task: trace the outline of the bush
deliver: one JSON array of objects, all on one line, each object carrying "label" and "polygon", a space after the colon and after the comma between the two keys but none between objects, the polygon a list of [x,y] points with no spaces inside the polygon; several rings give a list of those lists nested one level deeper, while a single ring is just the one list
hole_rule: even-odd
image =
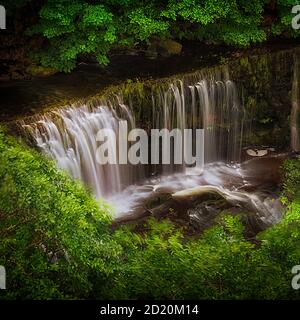
[{"label": "bush", "polygon": [[300,157],[297,157],[299,158],[293,160],[289,160],[285,162],[283,167],[284,171],[283,188],[284,189],[283,196],[283,200],[288,203],[291,200],[300,198],[300,187],[299,189],[300,183]]},{"label": "bush", "polygon": [[299,232],[300,213],[298,209],[297,218],[297,223],[292,229],[289,223],[290,213],[288,213],[283,221],[259,236],[261,244],[257,246],[244,239],[243,232],[243,227],[238,217],[225,216],[218,225],[206,231],[199,240],[184,240],[180,231],[174,230],[174,226],[168,222],[159,223],[154,220],[150,220],[147,225],[150,232],[143,236],[136,234],[125,226],[115,234],[117,242],[121,244],[123,249],[117,269],[108,286],[103,286],[100,296],[110,299],[143,299],[147,298],[154,299],[294,299],[299,298],[299,292],[292,289],[291,284],[292,277],[291,270],[293,266],[299,264],[300,259]]},{"label": "bush", "polygon": [[[29,35],[39,34],[47,40],[46,49],[33,55],[44,66],[67,72],[71,71],[76,66],[76,58],[81,54],[92,54],[96,56],[100,64],[106,65],[108,61],[108,54],[111,48],[118,48],[126,46],[133,47],[137,44],[147,43],[154,37],[197,40],[240,47],[246,47],[254,43],[260,43],[274,35],[279,36],[283,34],[290,37],[298,37],[300,32],[291,28],[292,17],[291,8],[298,0],[280,0],[276,1],[260,0],[217,1],[213,0],[175,0],[161,1],[149,0],[145,1],[131,0],[104,0],[100,1],[76,0],[48,0],[39,13],[39,23],[29,30]],[[271,19],[266,14],[267,4],[274,7],[271,13]]]},{"label": "bush", "polygon": [[42,156],[18,143],[14,139],[6,137],[1,129],[0,134],[0,263],[7,268],[7,298],[42,298],[85,297],[90,294],[92,287],[92,277],[95,270],[104,276],[107,272],[104,262],[114,253],[105,240],[108,234],[108,226],[111,220],[109,209],[104,202],[97,203],[82,186],[79,182],[74,182],[64,172],[58,172],[53,163],[49,161]]}]

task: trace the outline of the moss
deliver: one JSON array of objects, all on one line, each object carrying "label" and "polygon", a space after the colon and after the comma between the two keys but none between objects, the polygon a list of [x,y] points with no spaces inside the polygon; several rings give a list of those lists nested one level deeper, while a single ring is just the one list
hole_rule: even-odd
[{"label": "moss", "polygon": [[43,77],[52,75],[58,72],[58,71],[52,68],[40,66],[40,65],[33,64],[28,67],[27,66],[26,72],[32,76]]}]

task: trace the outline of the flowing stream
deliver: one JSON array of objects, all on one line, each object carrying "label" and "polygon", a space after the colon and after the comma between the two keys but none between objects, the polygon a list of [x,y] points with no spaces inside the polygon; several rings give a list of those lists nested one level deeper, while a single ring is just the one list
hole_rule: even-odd
[{"label": "flowing stream", "polygon": [[[40,150],[55,160],[59,168],[68,171],[73,178],[79,179],[91,188],[97,198],[105,198],[115,209],[115,218],[133,214],[144,209],[144,202],[156,193],[162,192],[170,194],[175,200],[179,201],[205,193],[210,194],[217,194],[234,205],[243,206],[257,213],[266,224],[272,224],[278,221],[282,213],[282,207],[274,194],[265,192],[264,186],[272,182],[264,180],[265,171],[253,169],[251,161],[242,163],[242,155],[243,137],[249,128],[250,115],[245,110],[242,97],[234,82],[230,80],[227,66],[222,66],[189,74],[151,88],[149,103],[142,112],[136,112],[140,107],[135,96],[124,95],[122,91],[118,94],[109,96],[96,102],[77,104],[36,116],[20,122],[21,128]],[[117,137],[122,123],[118,120],[125,120],[129,129],[140,127],[144,120],[143,115],[144,110],[150,114],[148,128],[163,129],[204,129],[204,168],[201,172],[195,168],[184,165],[147,165],[113,164],[102,165],[97,162],[96,151],[100,144],[95,139],[100,129],[111,129]],[[293,150],[299,151],[299,141],[297,121],[299,106],[298,61],[295,57],[293,79],[291,122],[291,144]],[[278,157],[269,157],[263,170],[272,168],[272,163],[278,161]],[[192,209],[190,216],[200,215]],[[279,169],[275,166],[272,172]],[[167,152],[162,148],[161,153]],[[122,142],[117,140],[117,145]]]}]

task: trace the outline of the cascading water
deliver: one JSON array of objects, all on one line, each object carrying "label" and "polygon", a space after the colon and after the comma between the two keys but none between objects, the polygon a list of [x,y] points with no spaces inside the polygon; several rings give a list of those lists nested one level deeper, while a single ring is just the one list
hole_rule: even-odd
[{"label": "cascading water", "polygon": [[167,90],[155,90],[153,93],[153,125],[157,128],[168,128],[166,129],[178,128],[182,129],[189,128],[193,129],[204,128],[204,151],[205,163],[217,161],[225,161],[226,163],[239,162],[241,159],[241,146],[245,111],[239,100],[237,90],[233,82],[229,80],[228,70],[224,67],[205,74],[191,76],[186,79],[178,80],[171,84]]},{"label": "cascading water", "polygon": [[[141,171],[141,167],[134,167],[130,165],[99,165],[96,160],[96,151],[98,144],[96,140],[97,133],[100,129],[107,128],[112,129],[117,135],[119,128],[119,119],[127,120],[129,128],[135,128],[135,118],[132,111],[123,100],[121,95],[92,107],[85,105],[54,111],[40,117],[33,123],[22,125],[31,135],[40,149],[54,159],[60,168],[67,170],[76,179],[80,179],[92,188],[97,197],[119,192],[128,186],[139,181],[144,175]],[[192,129],[203,128],[205,140],[205,162],[210,162],[224,160],[238,162],[240,155],[240,143],[242,134],[244,110],[239,103],[235,86],[228,78],[226,70],[221,69],[213,72],[198,73],[169,84],[167,89],[160,87],[152,91],[153,111],[153,127],[170,129],[177,128],[182,130],[186,128]],[[176,170],[170,165],[164,173],[171,173]]]},{"label": "cascading water", "polygon": [[[38,121],[30,125],[23,124],[35,141],[37,146],[56,161],[59,168],[66,170],[76,179],[79,179],[86,183],[94,192],[97,198],[104,196],[110,193],[120,192],[123,186],[127,186],[135,182],[129,165],[126,169],[121,165],[113,164],[101,165],[97,163],[96,156],[97,144],[96,137],[99,130],[104,128],[111,129],[115,132],[118,130],[118,117],[114,109],[104,106],[100,106],[96,108],[91,108],[86,105],[78,107],[73,107],[52,112],[46,115],[39,117]],[[121,105],[122,116],[127,120],[130,126],[134,126],[134,119],[130,111],[123,105]]]},{"label": "cascading water", "polygon": [[[96,139],[97,133],[100,129],[111,129],[118,138],[119,126],[124,124],[118,120],[126,120],[129,129],[134,128],[143,121],[142,116],[136,119],[134,110],[138,109],[135,103],[139,100],[132,96],[125,98],[122,93],[92,105],[84,104],[54,111],[37,117],[32,121],[21,122],[22,127],[40,149],[54,159],[60,168],[67,170],[76,179],[80,179],[93,190],[97,198],[104,197],[116,208],[116,216],[131,213],[138,208],[143,210],[143,200],[160,191],[162,187],[169,190],[169,194],[188,188],[192,188],[202,185],[205,189],[207,185],[220,186],[228,199],[232,193],[232,202],[236,201],[236,193],[235,189],[241,186],[244,179],[238,164],[241,160],[241,150],[244,125],[245,111],[234,83],[229,79],[227,67],[220,67],[183,76],[181,79],[151,87],[149,100],[152,105],[143,106],[147,111],[151,110],[152,116],[151,128],[162,129],[194,129],[204,129],[204,150],[205,166],[203,174],[199,176],[199,171],[190,168],[186,171],[185,165],[165,165],[161,166],[153,165],[136,166],[128,164],[100,165],[96,158],[96,151],[98,144]],[[250,204],[255,202],[254,208],[261,208],[264,213],[268,210],[259,196],[252,197],[249,193],[239,191],[239,199]],[[228,176],[226,172],[230,169],[232,175],[239,175],[239,183],[228,185]],[[275,214],[270,211],[270,216]],[[167,152],[161,149],[161,153]],[[207,187],[208,193],[211,188]]]}]

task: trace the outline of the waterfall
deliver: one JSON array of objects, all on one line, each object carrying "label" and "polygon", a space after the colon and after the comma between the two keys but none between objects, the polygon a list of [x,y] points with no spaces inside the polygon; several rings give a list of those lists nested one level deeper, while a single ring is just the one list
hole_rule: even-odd
[{"label": "waterfall", "polygon": [[292,101],[291,118],[291,149],[296,152],[300,151],[299,132],[298,124],[299,110],[299,89],[300,91],[299,84],[299,61],[297,56],[295,55],[294,57],[293,74],[292,92],[291,97]]},{"label": "waterfall", "polygon": [[241,148],[245,111],[239,100],[237,90],[233,82],[228,79],[228,71],[221,69],[198,78],[196,77],[174,81],[166,91],[155,91],[153,99],[153,114],[154,118],[153,123],[157,128],[181,128],[179,129],[190,128],[195,129],[200,128],[204,128],[205,150],[204,154],[206,163],[218,161],[224,161],[228,163],[235,163],[241,161]]},{"label": "waterfall", "polygon": [[224,161],[228,163],[235,163],[241,161],[241,148],[245,111],[239,100],[237,90],[233,82],[229,78],[227,68],[221,68],[214,71],[195,75],[176,81],[169,86],[168,90],[156,90],[153,94],[153,125],[157,128],[168,128],[166,129],[179,128],[181,129],[188,128],[194,129],[199,128],[204,128],[204,151],[205,163],[220,161]]},{"label": "waterfall", "polygon": [[[120,192],[124,186],[130,185],[134,181],[130,175],[130,168],[124,169],[122,165],[113,164],[99,165],[96,160],[96,154],[97,146],[96,137],[98,130],[106,128],[117,132],[119,123],[115,110],[106,106],[101,106],[91,109],[86,105],[78,107],[73,106],[69,108],[51,112],[45,115],[40,116],[37,122],[28,125],[23,123],[22,126],[28,131],[38,147],[46,154],[55,160],[59,168],[63,169],[69,172],[73,178],[81,180],[90,187],[98,198],[110,193]],[[134,119],[130,111],[124,106],[122,106],[123,116],[133,127]]]},{"label": "waterfall", "polygon": [[[138,166],[118,164],[110,165],[99,165],[96,160],[96,150],[99,145],[96,139],[97,132],[101,129],[106,128],[112,129],[118,137],[120,119],[127,121],[129,129],[134,128],[142,121],[143,110],[137,119],[135,110],[140,106],[133,105],[137,99],[133,96],[126,97],[121,91],[118,95],[112,95],[92,105],[88,103],[79,104],[53,111],[21,123],[22,128],[27,132],[38,148],[55,160],[59,168],[66,170],[76,179],[80,179],[93,190],[97,198],[104,197],[118,193],[130,185],[135,184],[156,173],[165,174],[171,174],[178,170],[178,166],[166,165],[160,171],[154,166]],[[204,155],[206,163],[221,161],[229,163],[240,161],[241,146],[243,129],[244,109],[240,103],[237,90],[233,82],[229,79],[227,67],[223,67],[214,69],[193,73],[157,86],[152,86],[147,94],[151,96],[150,100],[152,105],[142,106],[152,113],[151,128],[182,129],[204,129]],[[184,166],[180,166],[179,170],[184,171]]]}]

